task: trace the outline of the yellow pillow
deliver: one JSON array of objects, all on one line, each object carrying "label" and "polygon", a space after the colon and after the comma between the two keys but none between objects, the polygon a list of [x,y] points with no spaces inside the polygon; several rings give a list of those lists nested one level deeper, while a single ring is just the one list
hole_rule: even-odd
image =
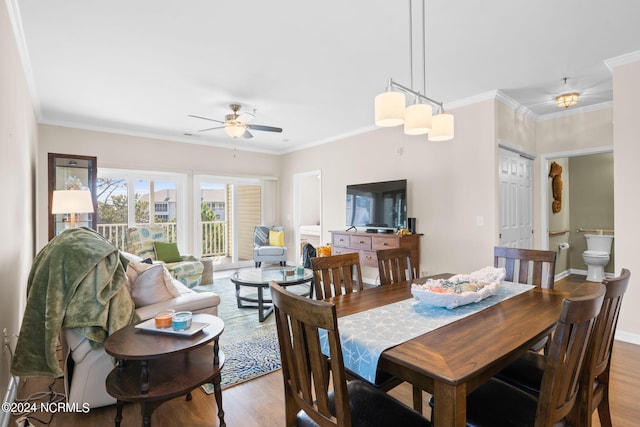
[{"label": "yellow pillow", "polygon": [[279,231],[269,230],[269,245],[272,246],[278,246],[283,247],[284,245],[284,233],[283,231]]}]

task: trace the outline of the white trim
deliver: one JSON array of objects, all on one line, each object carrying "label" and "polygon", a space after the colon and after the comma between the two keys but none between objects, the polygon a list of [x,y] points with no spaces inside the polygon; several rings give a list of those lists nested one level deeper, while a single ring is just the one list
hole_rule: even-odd
[{"label": "white trim", "polygon": [[293,174],[293,208],[294,214],[293,218],[294,238],[294,260],[299,260],[301,255],[299,241],[300,243],[300,204],[299,200],[300,184],[300,178],[304,176],[318,176],[319,181],[319,205],[320,213],[319,211],[320,219],[320,242],[322,242],[323,233],[322,232],[323,215],[322,208],[322,173],[321,169],[302,172]]},{"label": "white trim", "polygon": [[24,75],[35,113],[38,122],[40,122],[42,115],[41,105],[38,95],[32,66],[24,33],[18,0],[6,0],[5,2],[7,7],[9,19],[11,23],[19,56],[22,63]]},{"label": "white trim", "polygon": [[615,339],[620,341],[627,342],[633,344],[640,345],[640,335],[638,334],[634,334],[618,330],[617,330],[615,334]]},{"label": "white trim", "polygon": [[504,149],[515,153],[518,154],[523,157],[531,160],[535,160],[537,156],[536,155],[535,153],[529,152],[520,148],[517,147],[503,140],[498,140],[498,144],[499,148],[503,148]]},{"label": "white trim", "polygon": [[546,121],[556,119],[561,117],[565,117],[572,116],[605,109],[613,108],[613,101],[608,101],[602,103],[584,106],[578,108],[564,109],[560,111],[539,116],[537,122]]},{"label": "white trim", "polygon": [[603,146],[562,152],[546,153],[540,155],[540,203],[541,215],[540,219],[541,223],[540,230],[540,241],[542,249],[549,249],[549,238],[548,231],[549,223],[548,219],[549,205],[548,200],[549,196],[548,194],[549,190],[548,179],[549,161],[553,159],[605,153],[613,152],[613,146]]},{"label": "white trim", "polygon": [[611,72],[617,67],[635,62],[640,61],[640,50],[621,55],[610,59],[604,60],[605,65],[608,67]]}]

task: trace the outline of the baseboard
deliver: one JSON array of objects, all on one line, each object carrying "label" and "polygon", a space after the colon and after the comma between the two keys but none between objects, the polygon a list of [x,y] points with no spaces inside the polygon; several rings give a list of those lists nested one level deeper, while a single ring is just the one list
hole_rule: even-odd
[{"label": "baseboard", "polygon": [[615,339],[621,341],[637,345],[640,345],[640,335],[621,331],[617,330],[615,335]]}]

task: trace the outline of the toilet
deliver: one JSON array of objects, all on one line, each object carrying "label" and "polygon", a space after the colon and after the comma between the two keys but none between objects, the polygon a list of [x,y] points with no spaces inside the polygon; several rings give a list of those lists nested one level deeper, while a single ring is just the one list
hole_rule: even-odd
[{"label": "toilet", "polygon": [[587,281],[600,282],[604,279],[604,268],[609,262],[612,243],[614,236],[612,235],[606,235],[584,234],[587,241],[587,250],[583,254],[583,258],[584,262],[587,266]]}]

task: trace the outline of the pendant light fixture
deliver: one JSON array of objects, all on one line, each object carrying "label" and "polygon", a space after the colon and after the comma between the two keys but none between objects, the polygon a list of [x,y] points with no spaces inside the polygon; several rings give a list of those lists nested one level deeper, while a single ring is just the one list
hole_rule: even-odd
[{"label": "pendant light fixture", "polygon": [[[412,0],[409,0],[409,15],[411,88],[402,85],[389,78],[385,92],[375,96],[375,121],[376,125],[384,127],[398,126],[404,123],[404,133],[410,135],[420,135],[429,134],[429,141],[443,141],[452,139],[454,135],[454,124],[453,115],[445,113],[442,103],[434,100],[413,89],[413,25]],[[426,92],[426,48],[425,1],[423,0],[422,19],[422,43],[423,65],[423,91]],[[405,93],[409,94],[414,96],[414,103],[405,108]],[[439,110],[440,114],[433,116],[433,108],[434,104]]]}]

